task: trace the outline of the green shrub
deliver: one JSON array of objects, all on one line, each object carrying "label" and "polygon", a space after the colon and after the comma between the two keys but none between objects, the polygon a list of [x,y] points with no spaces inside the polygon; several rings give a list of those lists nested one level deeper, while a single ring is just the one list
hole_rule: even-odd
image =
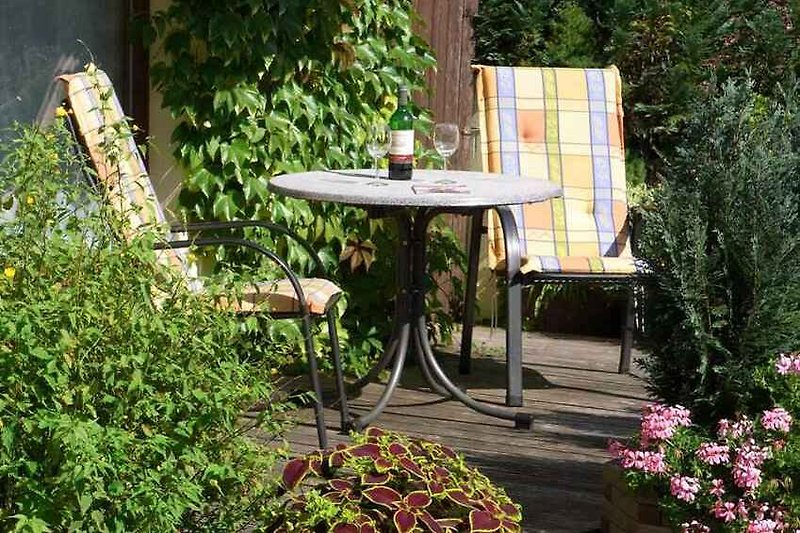
[{"label": "green shrub", "polygon": [[646,213],[640,253],[652,264],[654,277],[646,304],[646,347],[651,354],[646,363],[653,391],[660,399],[690,407],[701,422],[742,412],[753,413],[768,406],[768,399],[753,370],[764,365],[772,354],[800,347],[800,155],[799,147],[800,118],[793,93],[786,96],[780,104],[760,97],[750,84],[727,84],[721,92],[699,104],[694,118],[684,130],[662,185],[654,191],[653,205]]},{"label": "green shrub", "polygon": [[293,459],[283,469],[282,484],[286,493],[270,517],[264,519],[269,531],[318,531],[375,533],[386,531],[410,532],[479,531],[520,532],[521,511],[504,493],[476,470],[467,466],[463,458],[443,445],[370,427],[364,435],[356,435],[352,445]]},{"label": "green shrub", "polygon": [[[413,31],[413,3],[409,0],[378,1],[302,0],[291,2],[272,0],[242,0],[209,3],[197,0],[174,0],[167,9],[153,15],[153,27],[163,46],[163,59],[155,63],[151,71],[156,88],[162,92],[164,105],[180,123],[174,131],[175,155],[188,172],[180,202],[188,217],[202,219],[262,219],[290,226],[315,246],[346,292],[349,311],[343,315],[345,356],[348,368],[359,373],[367,369],[367,357],[379,351],[389,330],[392,313],[395,230],[391,224],[368,220],[362,210],[338,205],[311,203],[271,195],[266,186],[272,175],[311,169],[372,166],[365,147],[367,123],[382,115],[386,120],[395,107],[396,88],[403,82],[413,90],[424,90],[424,73],[436,63],[428,47]],[[452,271],[464,261],[453,234],[440,228],[435,237],[447,246],[431,246],[433,273]],[[375,248],[353,272],[348,259],[341,267],[338,260],[348,245]],[[278,243],[295,267],[302,271],[310,263],[300,250]],[[447,316],[439,314],[437,332],[448,333],[452,323]],[[428,129],[430,120],[426,112],[418,109],[420,129]],[[430,299],[437,298],[431,282]]]},{"label": "green shrub", "polygon": [[[74,145],[64,128],[19,129],[0,150],[6,156],[0,166],[0,457],[0,529],[27,531],[229,530],[246,520],[248,506],[258,503],[271,490],[270,472],[277,455],[258,449],[242,437],[252,424],[239,423],[242,409],[270,397],[269,360],[249,360],[238,347],[247,341],[248,327],[235,316],[218,312],[212,301],[192,293],[155,261],[152,234],[127,243],[113,237],[122,223],[80,179],[81,163],[73,155]],[[255,423],[276,434],[280,428],[274,416],[285,408],[268,402]]]}]

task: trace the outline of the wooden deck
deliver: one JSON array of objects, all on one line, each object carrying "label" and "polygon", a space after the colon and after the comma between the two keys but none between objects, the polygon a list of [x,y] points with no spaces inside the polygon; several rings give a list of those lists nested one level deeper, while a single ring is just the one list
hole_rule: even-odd
[{"label": "wooden deck", "polygon": [[[619,355],[618,342],[611,340],[548,336],[527,333],[524,342],[525,409],[536,415],[532,431],[514,430],[511,423],[477,414],[456,401],[445,401],[425,388],[416,368],[408,370],[391,402],[377,422],[377,426],[443,442],[464,454],[471,464],[478,467],[524,507],[524,531],[557,531],[586,532],[599,528],[603,496],[601,476],[603,462],[607,461],[605,450],[608,438],[629,436],[637,429],[640,407],[647,398],[642,377],[615,373]],[[492,337],[487,327],[476,330],[476,351],[483,356],[474,358],[472,375],[459,379],[474,397],[492,402],[504,402],[504,367],[502,360],[503,331],[497,329]],[[294,451],[301,453],[310,450],[317,444],[309,410],[303,417],[306,421],[288,435]],[[356,412],[374,404],[382,390],[381,384],[371,384],[350,404]],[[444,351],[439,359],[451,377],[457,377],[457,346]],[[337,413],[331,410],[327,413],[330,439],[335,444],[346,439],[336,432]]]}]

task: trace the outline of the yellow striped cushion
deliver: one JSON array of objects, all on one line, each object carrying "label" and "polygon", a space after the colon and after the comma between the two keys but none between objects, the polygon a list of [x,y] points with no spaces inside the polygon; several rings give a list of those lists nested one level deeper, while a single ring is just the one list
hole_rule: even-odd
[{"label": "yellow striped cushion", "polygon": [[[643,270],[632,256],[619,257],[581,256],[526,256],[522,261],[520,272],[524,274],[535,272],[542,273],[589,274],[632,274]],[[505,269],[505,258],[497,262],[496,269],[501,271]]]},{"label": "yellow striped cushion", "polygon": [[[130,223],[126,233],[129,239],[141,230],[154,229],[169,237],[165,216],[158,201],[149,176],[110,80],[102,70],[90,65],[86,72],[61,76],[76,123],[96,170],[99,181],[106,189],[109,201]],[[288,280],[259,283],[247,290],[239,302],[222,298],[218,300],[222,307],[240,312],[269,311],[290,313],[299,311],[299,302]],[[327,279],[300,279],[311,313],[324,314],[342,291]],[[159,251],[159,262],[180,269],[185,275],[190,276],[186,249],[170,250]],[[192,285],[198,290],[204,290],[199,280]]]},{"label": "yellow striped cushion", "polygon": [[[128,123],[108,75],[90,64],[87,71],[58,77],[65,85],[66,93],[75,122],[94,166],[99,182],[104,186],[108,201],[130,224],[125,230],[126,236],[130,238],[143,229],[154,229],[167,236],[167,221],[156,196],[150,179]],[[188,272],[188,264],[185,250],[163,250],[158,253],[159,262]]]},{"label": "yellow striped cushion", "polygon": [[[620,76],[616,68],[587,69],[478,66],[477,97],[484,170],[547,179],[557,183],[563,188],[563,197],[543,202],[513,207],[521,239],[522,255],[529,257],[525,264],[528,271],[558,272],[582,263],[587,266],[579,271],[594,272],[607,268],[599,260],[592,263],[573,258],[629,258],[615,263],[614,271],[633,265],[626,222],[627,208]],[[489,216],[489,244],[490,266],[495,269],[505,258],[502,230],[495,214]]]},{"label": "yellow striped cushion", "polygon": [[[218,298],[218,305],[222,308],[244,313],[260,311],[283,313],[297,313],[300,309],[299,300],[289,280],[285,279],[274,282],[263,282],[248,286],[239,299],[231,299],[224,297]],[[299,280],[311,314],[321,315],[327,312],[331,305],[336,302],[341,293],[341,289],[329,280],[316,278],[304,278]]]}]

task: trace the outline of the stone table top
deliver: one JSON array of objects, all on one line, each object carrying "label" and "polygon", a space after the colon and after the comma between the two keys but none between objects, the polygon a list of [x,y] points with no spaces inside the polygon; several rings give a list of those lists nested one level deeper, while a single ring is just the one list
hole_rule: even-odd
[{"label": "stone table top", "polygon": [[308,200],[333,202],[366,207],[408,207],[477,208],[519,204],[541,201],[561,195],[562,191],[559,186],[546,180],[526,177],[478,172],[415,169],[411,180],[388,180],[386,170],[381,171],[379,180],[374,179],[374,171],[369,169],[354,170],[316,171],[281,175],[271,178],[269,186],[273,192],[286,196]]}]

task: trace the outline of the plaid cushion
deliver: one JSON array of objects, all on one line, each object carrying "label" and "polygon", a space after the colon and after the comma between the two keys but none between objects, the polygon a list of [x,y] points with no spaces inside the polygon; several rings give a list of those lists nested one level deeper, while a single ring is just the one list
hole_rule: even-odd
[{"label": "plaid cushion", "polygon": [[[543,178],[557,183],[563,188],[563,197],[542,202],[513,207],[519,233],[526,272],[637,272],[631,255],[627,225],[627,208],[620,77],[617,68],[596,69],[498,67],[477,66],[477,97],[484,170]],[[496,269],[505,259],[502,231],[497,217],[493,212],[489,217],[489,266]],[[605,258],[625,258],[619,261],[610,261]]]},{"label": "plaid cushion", "polygon": [[[260,311],[283,313],[297,313],[300,309],[299,299],[288,278],[275,282],[263,282],[249,286],[238,300],[232,300],[224,297],[218,299],[218,305],[223,308],[244,313]],[[341,293],[341,289],[332,282],[328,280],[316,278],[304,278],[299,280],[311,314],[321,315],[326,313],[332,304],[335,303]]]},{"label": "plaid cushion", "polygon": [[[95,167],[98,179],[106,189],[109,200],[130,222],[127,232],[129,238],[146,229],[161,230],[168,239],[166,218],[157,198],[145,166],[111,82],[103,71],[91,66],[84,72],[58,77],[65,83],[67,96],[78,129]],[[287,313],[299,312],[299,301],[288,279],[275,282],[263,282],[249,288],[238,302],[223,298],[218,300],[221,307],[239,312],[268,311]],[[334,283],[323,279],[310,278],[300,280],[311,314],[324,314],[342,292]],[[189,275],[186,249],[168,250],[159,251],[159,261],[182,271],[185,275]],[[193,287],[203,291],[202,283],[194,283]]]},{"label": "plaid cushion", "polygon": [[[94,166],[99,182],[104,186],[108,200],[130,223],[125,230],[127,237],[132,237],[138,232],[147,228],[159,230],[166,236],[166,217],[159,203],[142,158],[109,77],[102,70],[90,65],[87,71],[58,77],[65,85],[67,97],[78,129]],[[159,262],[187,271],[188,265],[185,250],[164,250],[159,252]]]},{"label": "plaid cushion", "polygon": [[[630,256],[618,257],[586,256],[529,256],[522,259],[521,273],[526,274],[531,272],[575,274],[628,274],[642,270],[636,259]],[[497,261],[496,268],[502,272],[505,268],[505,259]]]}]

